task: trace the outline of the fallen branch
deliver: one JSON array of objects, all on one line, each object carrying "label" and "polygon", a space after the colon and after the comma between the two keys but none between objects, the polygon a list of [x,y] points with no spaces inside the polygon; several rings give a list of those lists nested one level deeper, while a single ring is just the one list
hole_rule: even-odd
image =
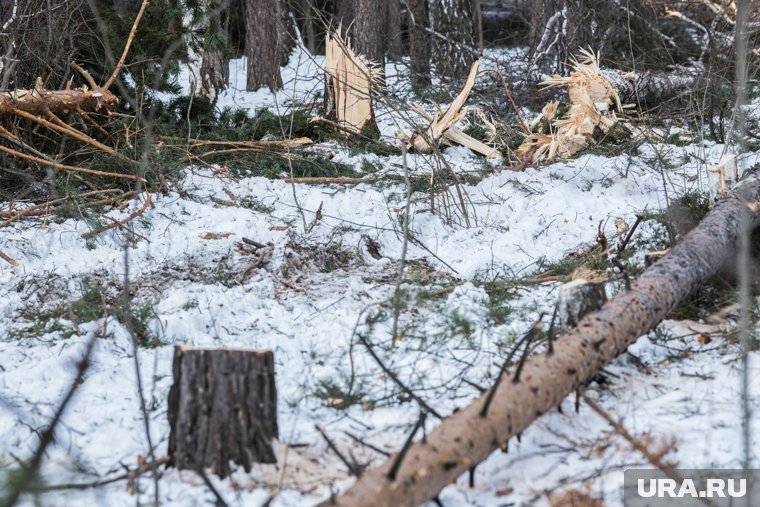
[{"label": "fallen branch", "polygon": [[132,26],[126,43],[120,59],[115,68],[112,74],[102,88],[104,92],[108,90],[115,80],[123,67],[130,48],[134,38],[141,19],[147,7],[150,3],[150,0],[144,0]]},{"label": "fallen branch", "polygon": [[91,112],[107,109],[118,102],[117,97],[108,91],[99,89],[47,90],[38,88],[33,90],[24,89],[0,92],[0,116],[11,116],[17,111],[22,111],[35,115],[44,115],[48,112],[60,114],[79,109]]},{"label": "fallen branch", "polygon": [[[658,452],[654,452],[647,447],[644,442],[630,434],[622,424],[614,419],[611,415],[593,400],[589,398],[584,394],[582,397],[592,410],[602,417],[615,431],[619,435],[628,442],[631,446],[645,457],[650,464],[660,470],[669,478],[675,481],[679,484],[683,483],[684,477],[680,475],[673,464],[663,460],[664,455],[668,449]],[[706,498],[699,498],[700,502],[709,507],[716,507],[715,504]]]},{"label": "fallen branch", "polygon": [[76,166],[70,166],[19,152],[19,151],[0,145],[0,151],[4,152],[12,156],[41,164],[55,169],[104,177],[110,177],[124,179],[128,179],[134,181],[142,181],[142,178],[139,178],[135,175],[99,171]]},{"label": "fallen branch", "polygon": [[16,260],[10,257],[2,251],[0,249],[0,258],[1,258],[7,262],[15,267],[17,267],[19,264]]},{"label": "fallen branch", "polygon": [[[502,385],[492,395],[490,389],[466,407],[448,417],[422,441],[411,445],[394,481],[387,477],[395,460],[392,456],[381,466],[368,472],[343,494],[321,505],[389,507],[416,506],[436,496],[442,488],[482,461],[528,427],[538,417],[559,405],[567,395],[586,384],[608,363],[642,335],[652,330],[680,302],[736,255],[743,216],[748,216],[755,226],[760,220],[760,165],[735,187],[729,196],[717,203],[701,223],[662,259],[649,268],[627,289],[608,302],[598,311],[584,317],[578,325],[553,343],[553,350],[529,358],[524,363],[520,380]],[[487,398],[492,398],[488,414],[480,415]]]},{"label": "fallen branch", "polygon": [[49,111],[48,112],[49,120],[32,114],[19,109],[11,110],[13,114],[31,121],[49,129],[78,140],[86,144],[90,145],[99,150],[109,154],[124,157],[112,148],[78,131],[65,123]]},{"label": "fallen branch", "polygon": [[[6,227],[22,217],[33,217],[44,216],[54,214],[61,210],[61,204],[74,199],[74,197],[65,197],[28,207],[18,211],[0,211],[0,218],[8,218],[4,222],[0,223],[0,228]],[[124,193],[120,190],[113,189],[102,191],[98,190],[81,194],[75,197],[80,198],[92,195],[102,194],[114,192],[119,192],[122,194],[116,197],[100,199],[76,205],[80,208],[88,208],[111,205],[134,196],[135,192],[128,192]]]},{"label": "fallen branch", "polygon": [[37,491],[43,492],[67,490],[82,490],[96,488],[124,480],[133,481],[144,473],[152,471],[155,466],[165,465],[171,461],[171,456],[167,456],[157,459],[156,464],[139,459],[137,468],[126,472],[120,475],[109,478],[99,479],[91,482],[75,483],[68,483],[48,485],[39,487]]},{"label": "fallen branch", "polygon": [[152,200],[150,194],[146,192],[146,199],[141,208],[140,208],[122,220],[116,221],[106,226],[99,227],[81,235],[82,239],[89,239],[102,233],[121,226],[142,215],[148,207],[150,205],[152,205]]},{"label": "fallen branch", "polygon": [[473,138],[453,125],[467,114],[462,109],[475,83],[478,69],[477,59],[472,65],[466,83],[458,95],[441,116],[431,115],[419,106],[412,106],[414,111],[431,123],[424,133],[414,132],[410,138],[403,133],[398,136],[407,142],[407,148],[424,153],[429,152],[433,149],[433,145],[443,138],[452,143],[464,146],[487,157],[497,156],[499,151]]},{"label": "fallen branch", "polygon": [[282,181],[289,183],[325,184],[351,184],[372,183],[377,182],[379,178],[375,176],[371,176],[369,177],[358,178],[344,177],[303,177],[283,178]]}]

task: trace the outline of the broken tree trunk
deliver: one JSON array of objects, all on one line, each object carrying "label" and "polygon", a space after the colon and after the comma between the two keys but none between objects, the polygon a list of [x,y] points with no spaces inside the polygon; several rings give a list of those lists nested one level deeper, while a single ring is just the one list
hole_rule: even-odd
[{"label": "broken tree trunk", "polygon": [[196,470],[208,467],[222,479],[230,474],[230,460],[241,465],[249,473],[253,462],[274,463],[276,459],[272,447],[272,439],[278,436],[276,396],[273,355],[272,351],[218,350],[194,350],[190,347],[176,347],[173,362],[174,381],[169,394],[167,414],[170,426],[168,450],[173,465],[180,469]]},{"label": "broken tree trunk", "polygon": [[552,353],[545,352],[525,360],[519,381],[497,383],[495,392],[487,391],[468,406],[448,417],[423,440],[410,445],[401,459],[394,455],[381,466],[366,473],[345,493],[321,505],[389,507],[416,506],[436,496],[442,488],[501,448],[543,414],[559,405],[565,397],[591,380],[601,368],[622,352],[640,336],[650,331],[681,301],[737,253],[742,216],[747,216],[755,227],[760,221],[760,166],[756,166],[734,189],[728,197],[718,202],[701,223],[662,259],[649,268],[626,290],[609,301],[598,311],[584,317],[575,328],[555,341]]},{"label": "broken tree trunk", "polygon": [[340,35],[340,26],[335,34],[327,34],[325,44],[325,70],[326,74],[325,113],[335,118],[339,128],[357,134],[364,132],[375,125],[372,100],[372,91],[377,72],[376,65],[367,59],[355,53],[344,39]]},{"label": "broken tree trunk", "polygon": [[0,115],[14,115],[18,111],[40,116],[44,116],[51,112],[55,114],[65,114],[76,111],[95,112],[116,104],[119,100],[110,91],[99,88],[90,90],[86,89],[46,90],[40,87],[32,90],[22,89],[0,92]]}]

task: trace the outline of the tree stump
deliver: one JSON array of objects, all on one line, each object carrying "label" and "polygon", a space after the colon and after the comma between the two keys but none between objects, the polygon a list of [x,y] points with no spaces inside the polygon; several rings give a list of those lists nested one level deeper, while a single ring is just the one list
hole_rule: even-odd
[{"label": "tree stump", "polygon": [[563,285],[559,289],[558,305],[559,305],[557,314],[558,320],[558,328],[562,334],[576,326],[579,321],[587,314],[600,308],[607,300],[604,284],[589,282],[583,279],[577,279]]},{"label": "tree stump", "polygon": [[253,462],[272,463],[277,462],[270,441],[278,436],[276,396],[273,355],[272,351],[220,350],[195,350],[186,346],[175,347],[173,363],[174,382],[169,393],[168,406],[168,418],[170,426],[168,449],[172,465],[180,469],[198,470],[208,466],[222,479],[230,474],[230,461],[243,466],[249,473]]}]

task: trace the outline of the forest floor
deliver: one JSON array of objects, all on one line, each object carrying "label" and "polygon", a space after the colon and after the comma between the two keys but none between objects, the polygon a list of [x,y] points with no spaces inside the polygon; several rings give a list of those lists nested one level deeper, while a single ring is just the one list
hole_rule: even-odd
[{"label": "forest floor", "polygon": [[[250,474],[239,468],[228,480],[210,479],[230,506],[256,505],[297,506],[313,504],[350,485],[353,480],[317,430],[318,424],[344,453],[372,466],[385,457],[349,438],[349,433],[390,453],[400,449],[420,411],[389,379],[358,340],[359,333],[372,342],[389,369],[440,413],[448,414],[467,403],[492,382],[510,345],[543,313],[552,314],[560,281],[544,281],[547,275],[568,275],[583,263],[567,256],[595,244],[600,226],[610,245],[619,242],[621,220],[632,226],[638,214],[648,214],[629,245],[631,270],[642,267],[644,253],[664,247],[668,239],[660,214],[670,200],[707,190],[706,169],[720,159],[725,147],[706,139],[672,144],[648,142],[627,153],[609,156],[587,152],[574,160],[513,172],[457,146],[442,151],[442,159],[464,179],[461,200],[455,189],[433,196],[423,190],[412,195],[408,226],[410,237],[398,299],[394,298],[403,248],[406,187],[397,178],[353,185],[305,185],[258,177],[237,178],[208,168],[190,167],[171,192],[151,195],[154,205],[128,227],[83,240],[92,225],[83,220],[23,220],[3,230],[0,248],[20,264],[0,270],[0,471],[31,454],[75,373],[75,365],[93,334],[99,334],[89,369],[59,427],[42,467],[44,486],[90,482],[116,476],[149,452],[137,391],[131,339],[119,315],[120,289],[128,266],[140,366],[156,457],[166,456],[169,427],[166,412],[174,345],[274,350],[279,398],[278,465],[256,465]],[[606,382],[591,384],[587,393],[633,434],[656,448],[669,447],[668,459],[684,468],[739,468],[742,455],[739,352],[732,318],[705,323],[698,311],[666,322],[634,344],[606,370]],[[645,459],[584,403],[568,398],[560,411],[544,415],[504,452],[496,452],[476,470],[474,488],[462,477],[439,497],[444,506],[549,505],[563,490],[576,489],[602,499],[605,506],[622,506],[623,469],[648,466]],[[284,70],[285,91],[245,93],[244,61],[232,61],[231,85],[219,104],[286,111],[291,100],[301,101],[321,88],[317,64],[295,55]],[[143,474],[129,490],[126,480],[91,489],[68,488],[26,497],[26,505],[146,505],[154,495],[151,474]],[[197,474],[167,469],[159,481],[162,506],[211,505],[215,499]],[[372,170],[403,176],[404,157],[357,153],[330,141],[315,146],[361,172]],[[408,155],[409,173],[424,180],[442,162],[436,155]],[[751,403],[756,412],[760,403],[760,355],[751,353]],[[378,110],[380,132],[392,143],[399,120],[392,110]],[[739,157],[742,169],[760,162],[760,151]],[[111,219],[124,219],[141,204],[106,213]],[[389,88],[404,84],[389,66]],[[392,339],[393,312],[398,311],[398,338]],[[607,284],[610,295],[624,286],[618,279]],[[755,433],[752,452],[757,459],[760,443]],[[253,248],[243,237],[266,246]],[[438,423],[428,418],[426,431]]]}]

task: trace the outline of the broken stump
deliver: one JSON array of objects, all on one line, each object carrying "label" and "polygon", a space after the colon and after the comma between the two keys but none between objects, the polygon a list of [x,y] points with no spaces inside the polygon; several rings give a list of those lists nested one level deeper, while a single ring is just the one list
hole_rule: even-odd
[{"label": "broken stump", "polygon": [[278,437],[275,376],[272,351],[254,351],[229,349],[213,350],[196,350],[186,346],[177,346],[174,353],[173,366],[174,382],[169,393],[167,413],[170,427],[168,450],[172,465],[180,469],[199,470],[207,466],[222,479],[230,474],[230,461],[243,466],[249,473],[253,462],[272,463],[276,462],[271,440]]}]

